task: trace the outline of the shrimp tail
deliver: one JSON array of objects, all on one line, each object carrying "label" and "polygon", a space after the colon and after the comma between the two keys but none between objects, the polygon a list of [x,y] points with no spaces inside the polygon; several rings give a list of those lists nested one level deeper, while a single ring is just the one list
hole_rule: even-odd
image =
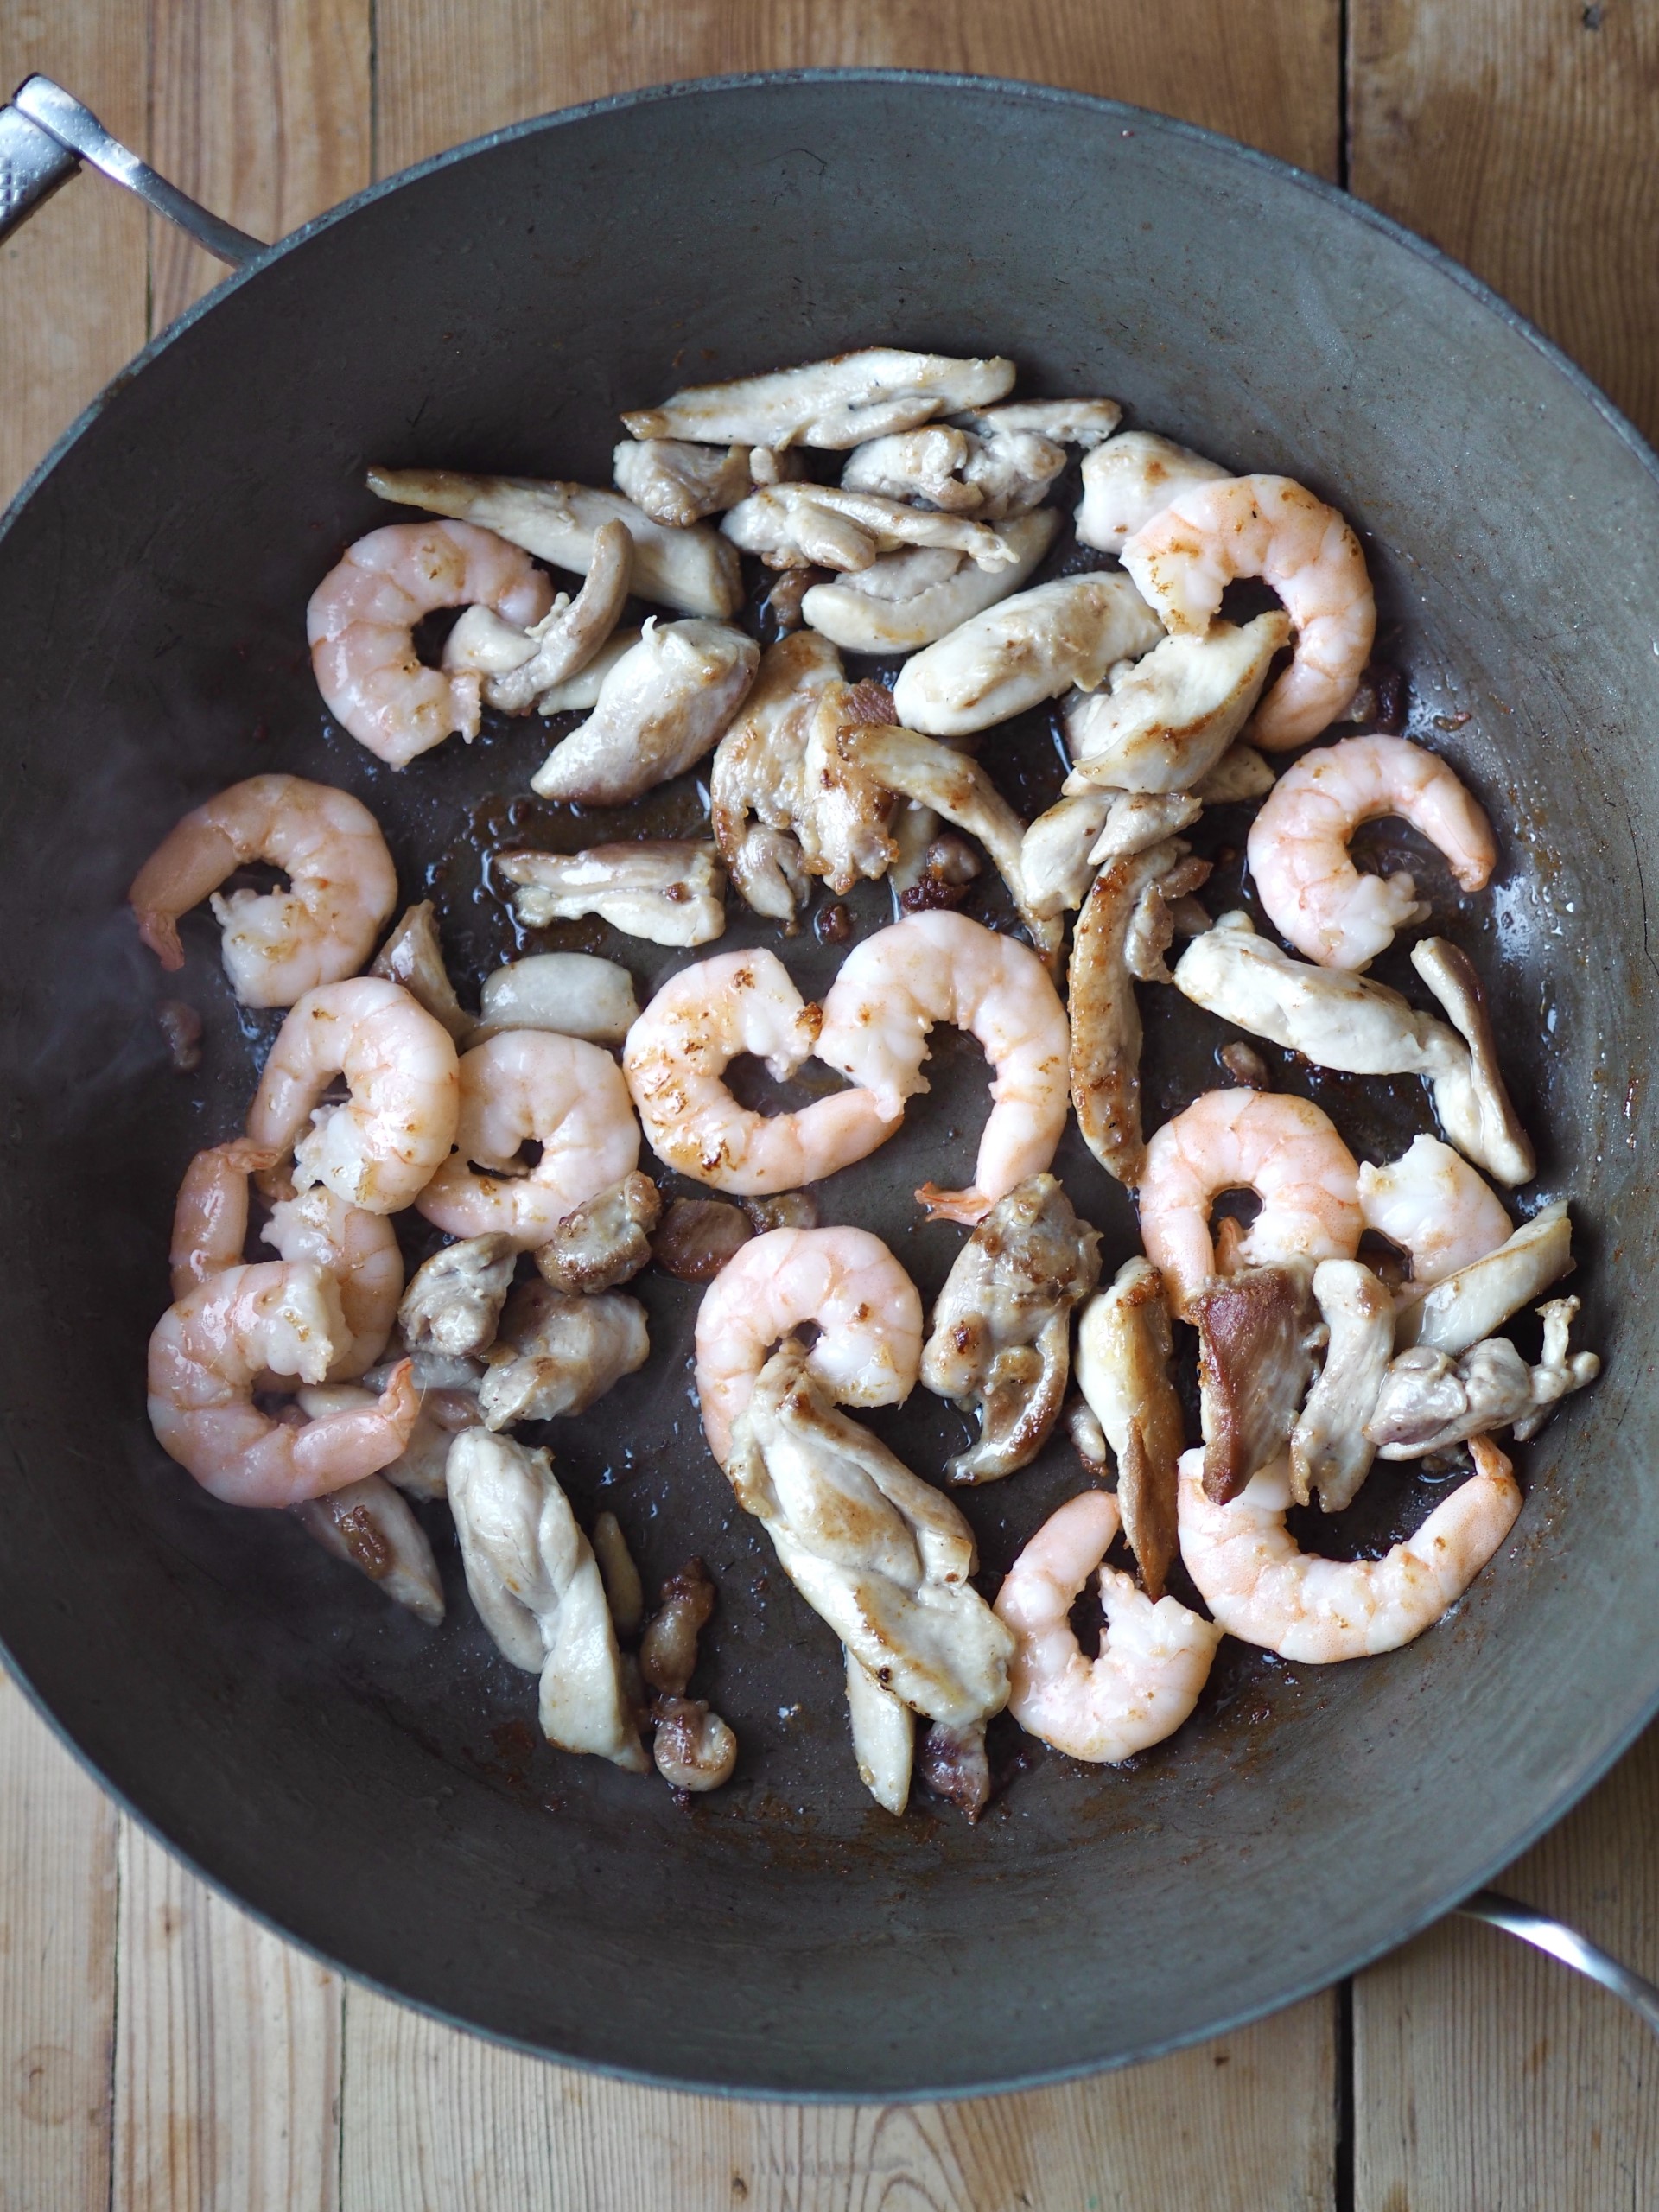
[{"label": "shrimp tail", "polygon": [[155,954],[163,969],[169,972],[178,971],[184,964],[184,953],[175,917],[164,912],[151,908],[142,908],[135,905],[133,908],[141,940],[147,948]]},{"label": "shrimp tail", "polygon": [[950,1222],[974,1227],[982,1221],[994,1202],[976,1188],[955,1192],[944,1191],[930,1181],[916,1190],[913,1195],[930,1219]]}]

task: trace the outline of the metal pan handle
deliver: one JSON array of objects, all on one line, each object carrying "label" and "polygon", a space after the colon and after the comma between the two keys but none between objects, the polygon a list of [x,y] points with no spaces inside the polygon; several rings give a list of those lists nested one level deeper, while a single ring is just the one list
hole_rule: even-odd
[{"label": "metal pan handle", "polygon": [[1569,1927],[1532,1907],[1488,1889],[1476,1893],[1458,1909],[1462,1915],[1486,1922],[1535,1946],[1605,1987],[1628,2005],[1656,2034],[1659,2034],[1659,1986],[1632,1971]]},{"label": "metal pan handle", "polygon": [[218,218],[167,181],[106,131],[92,111],[50,79],[38,73],[28,78],[0,114],[0,241],[9,235],[86,162],[128,189],[187,232],[213,256],[232,267],[240,267],[266,250],[262,242]]}]

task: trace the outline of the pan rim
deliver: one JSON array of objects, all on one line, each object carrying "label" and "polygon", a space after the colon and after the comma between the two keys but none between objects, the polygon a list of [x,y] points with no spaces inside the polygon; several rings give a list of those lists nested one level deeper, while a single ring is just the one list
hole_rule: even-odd
[{"label": "pan rim", "polygon": [[[0,516],[0,543],[8,537],[61,461],[159,354],[283,257],[400,188],[536,133],[690,97],[735,98],[796,86],[896,86],[999,98],[1086,113],[1155,137],[1200,144],[1255,171],[1288,181],[1389,239],[1451,280],[1538,353],[1577,397],[1588,402],[1659,486],[1659,454],[1582,367],[1496,290],[1421,235],[1313,173],[1211,130],[1122,101],[1061,87],[960,73],[851,67],[740,73],[645,86],[526,119],[442,151],[368,186],[278,240],[196,302],[118,372],[51,446]],[[0,1663],[58,1738],[118,1807],[227,1902],[341,1977],[447,2025],[522,2054],[645,2087],[734,2099],[826,2106],[955,2101],[1061,2085],[1150,2060],[1237,2030],[1325,1990],[1382,1958],[1450,1911],[1559,1823],[1629,1749],[1659,1711],[1659,1678],[1607,1739],[1554,1788],[1545,1808],[1479,1862],[1478,1872],[1412,1903],[1388,1935],[1347,1955],[1337,1969],[1297,1980],[1267,1999],[1192,2030],[1112,2056],[981,2082],[903,2084],[869,2090],[817,2089],[680,2076],[564,2051],[466,2018],[342,1962],[230,1887],[106,1777],[51,1708],[0,1637]]]}]

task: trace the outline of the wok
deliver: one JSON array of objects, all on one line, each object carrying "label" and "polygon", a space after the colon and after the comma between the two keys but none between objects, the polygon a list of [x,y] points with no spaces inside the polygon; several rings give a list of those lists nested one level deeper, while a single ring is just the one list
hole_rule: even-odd
[{"label": "wok", "polygon": [[[1192,128],[1112,104],[1018,85],[861,71],[737,80],[632,95],[519,126],[392,179],[261,255],[145,352],[64,439],[10,512],[0,541],[4,944],[0,1632],[17,1676],[107,1786],[200,1872],[284,1933],[403,1999],[533,2050],[668,2083],[796,2095],[884,2095],[1014,2087],[1144,2056],[1284,2005],[1398,1944],[1514,1857],[1601,1774],[1659,1703],[1659,1487],[1652,1479],[1656,1198],[1647,1155],[1656,966],[1644,885],[1659,824],[1659,493],[1652,455],[1580,373],[1500,302],[1418,240],[1314,180]],[[723,1595],[707,1688],[745,1745],[734,1787],[697,1804],[533,1741],[533,1686],[493,1656],[445,1549],[451,1618],[429,1633],[275,1517],[219,1506],[159,1453],[143,1413],[143,1343],[162,1306],[170,1196],[190,1151],[235,1128],[273,1020],[233,1007],[200,916],[182,979],[160,979],[121,906],[134,867],[181,810],[232,779],[279,766],[357,791],[385,824],[410,896],[438,895],[457,973],[474,982],[512,941],[477,855],[507,835],[543,733],[504,723],[392,776],[329,724],[308,671],[304,603],[343,542],[388,517],[361,487],[365,461],[607,480],[618,410],[698,382],[874,341],[1015,355],[1029,391],[1113,393],[1142,422],[1229,461],[1308,480],[1362,530],[1414,717],[1489,805],[1504,848],[1495,888],[1465,904],[1427,868],[1443,925],[1476,950],[1543,1167],[1526,1202],[1573,1196],[1587,1326],[1608,1367],[1520,1459],[1529,1497],[1514,1538],[1452,1619],[1404,1652],[1323,1672],[1229,1650],[1192,1724],[1128,1770],[1088,1770],[1038,1751],[976,1832],[922,1802],[900,1823],[870,1806],[847,1753],[835,1643],[794,1596],[702,1449],[683,1363],[694,1290],[653,1281],[652,1369],[552,1440],[580,1514],[613,1503],[654,1578],[701,1550]],[[933,1110],[823,1193],[824,1215],[878,1227],[931,1294],[958,1234],[915,1226],[914,1183],[962,1179],[983,1108],[982,1066],[942,1037]],[[992,1572],[1078,1478],[1063,1450],[968,1502]],[[1428,1122],[1416,1085],[1341,1088],[1294,1070],[1377,1158]],[[1154,1116],[1214,1082],[1214,1029],[1185,1007],[1149,1041]],[[1072,1142],[1063,1172],[1116,1265],[1135,1237],[1128,1205]],[[154,1020],[162,991],[194,1001],[208,1025],[201,1075],[171,1071]],[[1425,1484],[1379,1475],[1361,1543],[1421,1517]],[[962,1425],[935,1406],[885,1430],[932,1473]],[[1009,754],[1027,804],[1042,798],[1044,738]],[[809,991],[834,964],[808,934],[787,955]],[[643,986],[682,960],[622,946]],[[591,842],[594,818],[535,834]]]}]

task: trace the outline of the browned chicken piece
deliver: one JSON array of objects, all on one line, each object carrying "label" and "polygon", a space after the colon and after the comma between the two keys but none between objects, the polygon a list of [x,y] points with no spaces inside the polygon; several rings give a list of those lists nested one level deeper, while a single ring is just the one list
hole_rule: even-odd
[{"label": "browned chicken piece", "polygon": [[817,1205],[806,1191],[792,1191],[769,1197],[744,1198],[739,1201],[758,1235],[783,1227],[814,1229],[820,1224]]},{"label": "browned chicken piece", "polygon": [[620,1182],[580,1205],[560,1221],[551,1239],[532,1254],[539,1272],[555,1289],[575,1295],[601,1293],[635,1275],[652,1256],[651,1236],[661,1211],[661,1195],[649,1177],[636,1169]]},{"label": "browned chicken piece", "polygon": [[516,918],[526,928],[541,929],[557,920],[596,915],[624,932],[658,944],[688,948],[712,941],[723,933],[725,877],[710,842],[650,838],[593,847],[570,855],[530,850],[494,855],[493,870],[517,888],[512,894]]},{"label": "browned chicken piece", "polygon": [[610,1293],[582,1297],[567,1295],[539,1280],[520,1285],[508,1302],[478,1397],[486,1427],[495,1432],[520,1421],[544,1420],[583,1412],[625,1376],[639,1370],[649,1355],[649,1341],[644,1309],[631,1297]]},{"label": "browned chicken piece", "polygon": [[976,1721],[955,1729],[934,1721],[923,1732],[916,1748],[916,1764],[921,1779],[932,1794],[960,1808],[970,1825],[976,1824],[991,1796],[991,1779],[986,1750],[984,1721]]},{"label": "browned chicken piece", "polygon": [[373,1474],[292,1508],[293,1516],[327,1551],[359,1571],[429,1626],[436,1627],[444,1618],[445,1605],[435,1561],[427,1536],[403,1497],[380,1474]]},{"label": "browned chicken piece", "polygon": [[809,728],[803,767],[803,805],[799,829],[804,865],[810,874],[823,878],[837,898],[845,895],[860,879],[880,880],[896,856],[897,847],[890,831],[895,794],[887,781],[859,755],[859,746],[868,731],[890,725],[893,719],[890,692],[868,678],[855,686],[834,681],[822,691]]},{"label": "browned chicken piece", "polygon": [[720,1198],[676,1198],[671,1203],[652,1241],[652,1257],[665,1272],[683,1281],[701,1283],[712,1281],[740,1247],[755,1233],[746,1211],[734,1203]]},{"label": "browned chicken piece", "polygon": [[618,1638],[629,1643],[639,1634],[644,1617],[644,1592],[641,1579],[616,1515],[607,1509],[596,1516],[590,1538]]},{"label": "browned chicken piece", "polygon": [[1513,1186],[1529,1182],[1535,1172],[1535,1151],[1510,1103],[1499,1067],[1494,1031],[1478,973],[1467,955],[1445,939],[1431,937],[1414,944],[1411,955],[1414,968],[1433,992],[1468,1046],[1471,1058],[1470,1080],[1479,1135],[1478,1144],[1461,1147],[1500,1180]]},{"label": "browned chicken piece", "polygon": [[1269,1265],[1213,1281],[1188,1299],[1186,1317],[1198,1326],[1202,1426],[1205,1446],[1204,1489],[1213,1503],[1227,1503],[1240,1494],[1252,1476],[1284,1452],[1313,1373],[1320,1327],[1305,1268]]},{"label": "browned chicken piece", "polygon": [[375,957],[367,972],[400,984],[459,1041],[474,1027],[474,1018],[461,1007],[443,960],[432,901],[423,901],[409,907]]},{"label": "browned chicken piece", "polygon": [[657,1770],[673,1789],[700,1793],[721,1786],[730,1777],[736,1763],[737,1740],[729,1726],[703,1701],[660,1695],[652,1700],[651,1711],[656,1727],[652,1748]]},{"label": "browned chicken piece", "polygon": [[1145,1164],[1139,1072],[1142,1029],[1128,955],[1128,940],[1147,894],[1161,885],[1171,887],[1171,896],[1186,895],[1208,876],[1207,863],[1192,861],[1184,841],[1171,839],[1112,861],[1101,869],[1077,922],[1070,967],[1072,1100],[1083,1135],[1101,1164],[1130,1190],[1138,1185]]},{"label": "browned chicken piece", "polygon": [[1152,1263],[1139,1255],[1123,1264],[1110,1287],[1088,1301],[1079,1318],[1076,1357],[1078,1384],[1117,1462],[1117,1501],[1125,1537],[1135,1555],[1144,1588],[1154,1602],[1161,1599],[1178,1545],[1177,1511],[1179,1460],[1185,1441],[1182,1409],[1173,1380],[1173,1332],[1162,1278]]},{"label": "browned chicken piece", "polygon": [[591,563],[584,584],[574,601],[561,592],[547,616],[526,631],[518,631],[485,604],[467,607],[446,641],[442,664],[447,669],[471,669],[481,673],[483,701],[499,711],[524,715],[589,666],[613,632],[630,589],[633,543],[623,522],[602,522],[594,537]]},{"label": "browned chicken piece", "polygon": [[716,750],[710,778],[711,821],[715,841],[736,889],[754,912],[779,921],[792,933],[809,886],[801,833],[808,810],[804,781],[807,742],[818,705],[829,687],[842,681],[842,659],[833,645],[813,631],[798,631],[766,650],[754,683]]},{"label": "browned chicken piece", "polygon": [[691,1558],[661,1586],[658,1611],[645,1630],[640,1648],[640,1667],[645,1681],[656,1690],[674,1697],[683,1696],[697,1663],[699,1635],[715,1610],[716,1591],[701,1558]]},{"label": "browned chicken piece", "polygon": [[1537,1310],[1545,1326],[1540,1363],[1530,1368],[1511,1341],[1499,1337],[1481,1340],[1455,1361],[1445,1353],[1421,1344],[1400,1354],[1387,1370],[1366,1429],[1384,1460],[1414,1459],[1508,1426],[1522,1441],[1538,1432],[1560,1399],[1596,1379],[1601,1362],[1592,1352],[1568,1352],[1570,1326],[1580,1302],[1573,1296],[1550,1301]]},{"label": "browned chicken piece", "polygon": [[642,442],[625,439],[613,450],[613,480],[620,492],[657,523],[681,529],[737,505],[753,488],[749,446],[732,443],[723,448],[664,439]]},{"label": "browned chicken piece", "polygon": [[1321,1262],[1313,1274],[1313,1291],[1329,1334],[1325,1362],[1292,1434],[1290,1452],[1291,1490],[1296,1502],[1306,1504],[1315,1493],[1326,1514],[1343,1510],[1352,1502],[1367,1477],[1376,1449],[1365,1432],[1389,1368],[1395,1337],[1394,1299],[1377,1275],[1357,1261],[1331,1260]]},{"label": "browned chicken piece", "polygon": [[518,1251],[512,1237],[501,1233],[490,1233],[448,1245],[423,1263],[407,1287],[398,1309],[398,1323],[405,1346],[413,1351],[429,1351],[454,1358],[466,1358],[484,1352],[495,1340],[501,1312],[513,1279]]},{"label": "browned chicken piece", "polygon": [[1058,1417],[1070,1378],[1070,1330],[1072,1308],[1094,1287],[1099,1275],[1098,1232],[1077,1217],[1058,1179],[1046,1173],[1030,1179],[997,1203],[961,1249],[934,1308],[932,1333],[922,1354],[920,1379],[930,1389],[980,1416],[979,1443],[950,1462],[950,1478],[958,1484],[975,1484],[1000,1478],[1028,1464],[1042,1447]]}]

